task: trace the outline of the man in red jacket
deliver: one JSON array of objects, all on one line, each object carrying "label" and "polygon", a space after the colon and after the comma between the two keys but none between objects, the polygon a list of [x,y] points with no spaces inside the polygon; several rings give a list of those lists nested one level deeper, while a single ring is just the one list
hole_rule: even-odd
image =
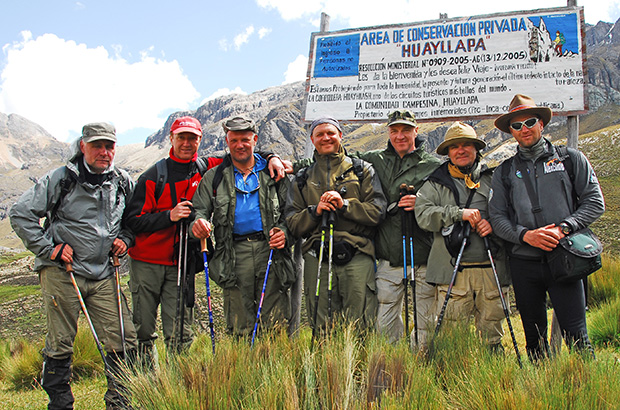
[{"label": "man in red jacket", "polygon": [[[193,117],[185,116],[175,120],[170,129],[170,140],[172,147],[165,163],[167,177],[163,184],[158,182],[162,174],[157,168],[157,164],[153,165],[140,176],[131,200],[127,207],[124,219],[125,223],[136,235],[135,246],[129,250],[130,260],[130,287],[132,295],[134,315],[134,322],[138,334],[139,350],[146,365],[156,364],[153,347],[157,335],[156,330],[157,308],[161,304],[161,317],[165,343],[169,349],[174,347],[181,349],[189,347],[193,339],[191,328],[193,317],[192,309],[185,308],[182,340],[175,341],[175,346],[171,345],[174,330],[177,301],[177,277],[178,259],[175,250],[179,241],[178,225],[180,221],[186,218],[193,218],[191,200],[206,169],[216,166],[222,162],[221,158],[198,158],[197,152],[202,136],[201,123]],[[271,175],[277,174],[279,180],[284,174],[283,167],[276,155],[266,155],[270,162]],[[202,161],[204,169],[199,169],[197,161]],[[187,272],[192,280],[194,272]]]}]

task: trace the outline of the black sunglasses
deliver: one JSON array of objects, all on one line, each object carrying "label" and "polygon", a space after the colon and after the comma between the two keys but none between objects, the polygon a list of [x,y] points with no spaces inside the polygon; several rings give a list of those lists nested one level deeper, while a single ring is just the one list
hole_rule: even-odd
[{"label": "black sunglasses", "polygon": [[524,125],[529,129],[530,129],[536,125],[540,119],[537,117],[533,117],[524,121],[511,123],[510,126],[511,128],[517,131],[520,131]]}]

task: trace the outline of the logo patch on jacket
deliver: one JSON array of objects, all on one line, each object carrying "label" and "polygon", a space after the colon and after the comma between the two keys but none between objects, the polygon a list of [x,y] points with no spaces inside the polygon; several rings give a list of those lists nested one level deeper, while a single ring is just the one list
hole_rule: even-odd
[{"label": "logo patch on jacket", "polygon": [[558,158],[554,158],[544,163],[544,173],[546,174],[550,173],[555,172],[565,171],[565,167],[562,161],[561,162]]}]

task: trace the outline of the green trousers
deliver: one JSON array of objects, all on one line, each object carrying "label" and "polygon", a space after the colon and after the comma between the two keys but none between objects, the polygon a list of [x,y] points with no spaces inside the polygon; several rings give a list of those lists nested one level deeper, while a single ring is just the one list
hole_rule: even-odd
[{"label": "green trousers", "polygon": [[[157,336],[156,330],[157,324],[157,311],[160,306],[163,332],[166,345],[169,349],[175,330],[175,320],[177,305],[177,284],[178,270],[177,266],[153,264],[130,259],[130,285],[134,314],[133,318],[141,351],[148,355]],[[182,348],[187,347],[192,343],[193,335],[191,327],[193,322],[193,309],[185,308],[183,334],[183,339],[178,347]]]},{"label": "green trousers", "polygon": [[[73,344],[77,332],[78,320],[81,308],[77,294],[68,274],[62,269],[55,267],[44,267],[40,274],[40,280],[47,321],[47,332],[44,351],[45,356],[55,359],[64,359],[70,357],[73,352]],[[90,280],[78,275],[74,275],[98,337],[108,353],[123,351],[121,340],[120,324],[115,279],[113,275],[101,280]],[[121,292],[126,349],[128,351],[137,348],[136,333],[126,299]]]},{"label": "green trousers", "polygon": [[[378,305],[375,278],[375,268],[374,259],[365,254],[358,252],[347,265],[337,266],[332,263],[332,290],[331,305],[333,318],[344,315],[345,319],[352,322],[356,322],[357,327],[361,329],[369,329],[375,326]],[[327,262],[322,262],[320,281],[318,310],[316,323],[314,323],[314,317],[316,306],[315,301],[318,267],[318,258],[309,252],[304,255],[305,266],[304,271],[304,289],[306,297],[308,315],[312,327],[320,329],[325,327],[328,316],[328,291],[329,279]]]},{"label": "green trousers", "polygon": [[[224,302],[224,310],[228,331],[233,334],[238,335],[251,334],[255,323],[268,261],[270,249],[267,241],[245,241],[234,241],[235,261],[234,269],[238,277],[236,286],[223,290]],[[265,294],[261,311],[260,324],[261,330],[273,327],[277,324],[287,326],[291,311],[290,296],[288,290],[284,290],[276,275],[271,271],[268,277]]]}]

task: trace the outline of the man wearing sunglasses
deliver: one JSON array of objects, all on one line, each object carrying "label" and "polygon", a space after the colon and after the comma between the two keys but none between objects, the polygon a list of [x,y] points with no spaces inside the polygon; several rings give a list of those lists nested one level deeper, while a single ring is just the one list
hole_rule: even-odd
[{"label": "man wearing sunglasses", "polygon": [[[289,183],[287,177],[277,182],[270,176],[266,160],[254,152],[258,138],[256,124],[250,118],[238,116],[223,122],[229,153],[219,166],[208,171],[198,186],[193,202],[196,210],[196,219],[191,226],[192,235],[200,239],[208,237],[213,233],[216,245],[214,254],[209,263],[210,277],[223,288],[224,302],[224,314],[229,332],[238,336],[252,334],[268,262],[272,262],[264,297],[261,313],[262,328],[269,328],[277,324],[285,325],[290,317],[290,299],[288,289],[295,278],[290,246],[292,242],[285,224],[283,212]],[[270,249],[274,249],[272,261],[269,260]]]},{"label": "man wearing sunglasses", "polygon": [[[510,103],[509,112],[497,118],[494,124],[497,128],[512,135],[518,143],[517,153],[497,168],[492,179],[492,193],[489,205],[490,218],[494,232],[506,241],[510,267],[517,305],[520,312],[526,338],[526,348],[531,361],[548,356],[546,301],[546,293],[550,296],[563,335],[568,346],[593,355],[593,350],[588,336],[585,317],[585,299],[582,281],[563,283],[553,281],[547,261],[548,253],[558,246],[559,240],[573,232],[588,226],[604,212],[604,201],[599,184],[593,169],[585,156],[577,150],[569,149],[565,156],[541,134],[553,115],[548,107],[538,107],[530,97],[517,94]],[[540,204],[536,214],[526,187],[525,178],[530,178]],[[541,226],[537,219],[544,222]]]}]

